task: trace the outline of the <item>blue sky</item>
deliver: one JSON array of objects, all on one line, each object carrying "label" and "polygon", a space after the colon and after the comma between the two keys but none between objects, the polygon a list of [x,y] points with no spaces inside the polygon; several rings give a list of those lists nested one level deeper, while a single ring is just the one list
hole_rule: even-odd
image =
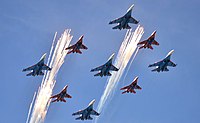
[{"label": "blue sky", "polygon": [[[43,77],[26,77],[22,69],[37,62],[45,51],[49,53],[52,41],[55,31],[61,34],[65,28],[71,28],[73,37],[72,43],[76,42],[80,35],[85,35],[84,39],[84,43],[89,49],[81,55],[73,54],[67,56],[65,62],[59,72],[56,85],[53,92],[57,93],[67,84],[69,85],[68,92],[74,97],[66,103],[55,103],[50,106],[45,122],[52,123],[76,122],[71,114],[80,109],[85,108],[92,99],[96,98],[95,108],[103,92],[107,77],[101,78],[97,77],[93,77],[93,73],[89,72],[91,68],[95,67],[104,63],[113,52],[117,52],[125,35],[126,31],[112,30],[112,25],[108,25],[109,21],[123,15],[132,4],[136,4],[131,15],[140,21],[140,24],[144,26],[145,32],[142,39],[146,38],[155,30],[157,30],[156,40],[160,43],[160,46],[155,46],[153,51],[149,50],[141,50],[133,63],[124,83],[120,83],[118,88],[131,83],[135,76],[139,76],[139,84],[143,89],[134,95],[129,94],[125,95],[121,95],[121,91],[117,90],[113,100],[107,107],[104,113],[100,118],[99,122],[108,123],[112,122],[117,123],[125,122],[128,123],[181,123],[198,123],[200,120],[200,94],[199,71],[200,56],[199,29],[199,21],[200,1],[196,0],[155,0],[151,1],[147,0],[137,0],[133,1],[129,0],[109,0],[101,0],[97,1],[91,0],[42,0],[44,1],[32,0],[28,1],[22,0],[0,0],[0,31],[1,47],[0,51],[1,59],[1,70],[0,72],[1,78],[0,97],[1,95],[0,107],[1,123],[25,122],[27,117],[28,109],[34,93],[38,88]],[[176,50],[172,56],[172,61],[178,64],[176,68],[170,68],[170,71],[166,73],[152,73],[147,65],[163,58],[172,49]],[[131,26],[136,29],[136,24]]]}]

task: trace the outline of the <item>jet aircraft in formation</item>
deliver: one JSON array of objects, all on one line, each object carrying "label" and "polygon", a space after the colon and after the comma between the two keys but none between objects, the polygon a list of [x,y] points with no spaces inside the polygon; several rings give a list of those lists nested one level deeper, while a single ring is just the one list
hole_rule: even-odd
[{"label": "jet aircraft in formation", "polygon": [[142,89],[138,84],[137,86],[138,77],[139,76],[135,77],[135,78],[131,84],[120,89],[120,90],[124,90],[126,91],[122,92],[122,94],[127,93],[131,92],[129,93],[135,93],[137,92],[133,89],[137,89],[141,90]]},{"label": "jet aircraft in formation", "polygon": [[32,66],[22,70],[23,72],[26,71],[32,71],[25,76],[34,76],[43,75],[45,74],[41,71],[44,70],[50,70],[52,69],[45,64],[44,65],[44,61],[46,57],[46,52],[41,58],[39,62],[36,64]]},{"label": "jet aircraft in formation", "polygon": [[91,70],[91,72],[96,71],[101,71],[93,76],[102,76],[100,77],[105,76],[111,76],[112,74],[108,71],[118,71],[119,69],[115,67],[112,63],[112,61],[114,57],[114,53],[113,53],[105,64]]},{"label": "jet aircraft in formation", "polygon": [[[116,23],[119,24],[111,29],[130,29],[129,23],[138,24],[139,22],[131,16],[132,10],[134,6],[133,4],[127,11],[125,15],[121,17],[109,22],[109,24],[114,24]],[[91,70],[91,72],[95,71],[99,71],[100,72],[94,75],[95,76],[109,76],[113,75],[109,72],[112,71],[118,71],[119,69],[115,67],[112,63],[112,61],[114,57],[114,53],[113,53],[105,64]],[[31,73],[28,73],[27,76],[45,75],[42,71],[43,70],[50,70],[52,69],[45,64],[44,65],[44,60],[46,56],[46,52],[41,58],[40,60],[37,64],[22,70],[25,71],[31,71]],[[157,67],[151,71],[158,71],[156,72],[165,71],[169,71],[167,67],[167,66],[171,66],[174,67],[178,64],[173,63],[170,59],[171,56],[174,51],[175,50],[171,50],[164,59],[158,62],[153,63],[155,64],[150,64],[149,67]],[[90,120],[94,119],[89,115],[94,115],[99,116],[100,114],[96,111],[93,108],[93,107],[95,100],[93,100],[89,103],[88,107],[84,109],[74,113],[71,115],[78,115],[80,116],[75,119],[78,120]],[[83,38],[84,36],[82,35],[75,44],[66,48],[65,50],[70,50],[67,54],[73,53],[77,53],[81,54],[83,53],[79,50],[82,49],[88,49],[83,43]],[[149,38],[145,40],[138,43],[138,45],[143,45],[138,48],[140,49],[144,48],[148,48],[152,49],[154,48],[150,45],[159,45],[159,44],[155,39],[156,31],[154,31]],[[68,94],[67,95],[67,90],[68,86],[66,85],[62,90],[61,92],[57,94],[50,97],[50,99],[55,99],[50,102],[57,102],[61,101],[62,102],[66,102],[65,98],[72,98],[72,96]],[[122,94],[127,93],[135,93],[137,92],[133,89],[137,89],[141,90],[142,88],[137,84],[138,78],[139,77],[135,77],[135,78],[131,84],[127,86],[121,88],[120,90],[123,90]]]},{"label": "jet aircraft in formation", "polygon": [[174,50],[171,50],[164,59],[158,62],[156,62],[152,64],[151,64],[147,67],[157,67],[151,71],[157,71],[158,72],[163,71],[161,72],[165,71],[169,71],[169,68],[168,70],[167,66],[176,67],[177,64],[173,63],[170,59],[172,54],[173,54]]},{"label": "jet aircraft in formation", "polygon": [[133,4],[127,11],[125,15],[121,17],[109,22],[109,24],[115,24],[115,23],[119,24],[111,29],[121,29],[119,30],[124,29],[131,29],[131,27],[127,24],[130,23],[137,24],[140,22],[138,21],[131,16],[132,10],[134,6]]},{"label": "jet aircraft in formation", "polygon": [[153,50],[153,47],[150,45],[159,45],[159,43],[155,40],[155,36],[156,32],[155,30],[148,39],[140,42],[137,44],[140,45],[142,44],[141,48],[140,46],[139,49],[144,48],[149,48]]},{"label": "jet aircraft in formation", "polygon": [[95,101],[95,99],[91,101],[86,109],[80,110],[79,111],[72,114],[73,116],[78,115],[81,117],[77,117],[76,120],[92,120],[93,118],[89,115],[94,115],[99,116],[100,114],[93,109],[93,105]]},{"label": "jet aircraft in formation", "polygon": [[81,54],[83,53],[79,50],[82,49],[87,49],[85,50],[89,49],[82,43],[83,41],[83,36],[84,38],[83,34],[78,40],[76,44],[73,45],[66,48],[66,50],[67,50],[71,49],[72,50],[67,53],[68,54],[73,53],[77,53]]},{"label": "jet aircraft in formation", "polygon": [[68,94],[67,95],[67,91],[68,85],[66,85],[62,90],[61,92],[57,94],[50,97],[50,99],[55,98],[57,99],[54,100],[50,102],[54,103],[52,102],[57,102],[62,101],[60,102],[65,102],[67,101],[63,98],[72,98],[72,96]]}]

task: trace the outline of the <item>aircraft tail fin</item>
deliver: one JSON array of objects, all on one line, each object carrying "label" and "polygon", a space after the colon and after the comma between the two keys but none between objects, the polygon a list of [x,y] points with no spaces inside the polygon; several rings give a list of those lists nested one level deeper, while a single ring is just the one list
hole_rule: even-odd
[{"label": "aircraft tail fin", "polygon": [[104,75],[100,72],[94,75],[95,76],[101,76],[102,77]]},{"label": "aircraft tail fin", "polygon": [[75,118],[75,120],[84,120],[82,116]]},{"label": "aircraft tail fin", "polygon": [[71,51],[70,51],[66,54],[74,53],[72,49]]},{"label": "aircraft tail fin", "polygon": [[142,46],[140,47],[138,48],[140,49],[144,48],[146,47]]},{"label": "aircraft tail fin", "polygon": [[35,76],[33,72],[29,72],[31,73],[26,74],[26,76]]},{"label": "aircraft tail fin", "polygon": [[79,49],[75,51],[77,52],[76,53],[82,54],[82,53]]},{"label": "aircraft tail fin", "polygon": [[45,74],[41,71],[40,70],[39,75],[43,75]]},{"label": "aircraft tail fin", "polygon": [[160,68],[156,68],[150,71],[154,72],[156,71],[159,72],[160,72]]},{"label": "aircraft tail fin", "polygon": [[111,76],[112,75],[109,71],[107,75],[107,76]]},{"label": "aircraft tail fin", "polygon": [[111,29],[120,29],[121,31],[121,26],[119,25],[116,26]]}]

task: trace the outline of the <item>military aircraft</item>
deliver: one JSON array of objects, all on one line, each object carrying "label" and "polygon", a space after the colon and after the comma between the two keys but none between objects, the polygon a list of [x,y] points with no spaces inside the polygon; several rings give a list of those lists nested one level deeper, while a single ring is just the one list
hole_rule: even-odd
[{"label": "military aircraft", "polygon": [[26,76],[34,76],[43,75],[45,74],[41,71],[44,70],[51,70],[50,66],[49,68],[45,63],[44,65],[44,60],[46,57],[46,52],[41,58],[39,62],[36,64],[32,66],[22,70],[23,72],[26,71],[32,71],[32,72],[27,74]]},{"label": "military aircraft", "polygon": [[67,101],[63,98],[71,98],[73,97],[68,94],[67,95],[67,91],[68,85],[66,85],[62,90],[61,92],[57,94],[50,97],[50,99],[55,98],[57,99],[54,100],[50,102],[54,103],[52,102],[57,102],[62,101],[60,102],[65,102]]},{"label": "military aircraft", "polygon": [[82,40],[83,42],[83,36],[84,38],[83,34],[78,40],[76,44],[73,45],[66,48],[65,50],[71,49],[73,49],[66,54],[74,53],[78,53],[81,54],[83,53],[79,50],[82,49],[87,49],[85,50],[89,49],[84,45],[83,46]]},{"label": "military aircraft", "polygon": [[144,48],[149,48],[153,50],[153,47],[150,45],[159,45],[159,43],[155,40],[155,36],[156,32],[155,30],[148,39],[140,42],[139,41],[138,45],[144,44],[140,47],[139,48],[139,49]]},{"label": "military aircraft", "polygon": [[77,117],[76,120],[92,120],[93,118],[89,115],[94,115],[99,116],[100,114],[93,109],[93,105],[95,101],[95,99],[91,101],[86,109],[80,110],[77,112],[72,114],[73,116],[76,115],[80,115],[80,117]]},{"label": "military aircraft", "polygon": [[129,93],[135,93],[137,92],[133,89],[137,89],[141,90],[142,88],[138,85],[137,84],[138,76],[136,77],[135,78],[131,84],[120,89],[120,90],[124,90],[126,91],[122,92],[122,94],[127,93],[131,92]]},{"label": "military aircraft", "polygon": [[110,71],[118,71],[119,69],[115,67],[112,63],[112,61],[114,57],[114,53],[113,53],[105,64],[91,70],[90,72],[97,71],[101,71],[93,76],[102,76],[100,77],[105,76],[111,76],[112,74],[108,71],[112,70]]},{"label": "military aircraft", "polygon": [[157,71],[158,72],[163,71],[161,72],[165,71],[169,71],[169,68],[168,70],[167,66],[176,67],[177,64],[173,63],[170,59],[171,56],[174,51],[175,50],[171,50],[164,59],[158,62],[156,62],[152,64],[151,64],[147,67],[157,67],[151,71]]},{"label": "military aircraft", "polygon": [[111,29],[121,29],[119,30],[124,29],[130,29],[131,27],[127,24],[130,23],[137,24],[140,22],[138,21],[132,17],[131,16],[132,10],[134,6],[133,4],[127,11],[125,15],[121,17],[109,22],[109,24],[113,24],[117,23],[119,24]]}]

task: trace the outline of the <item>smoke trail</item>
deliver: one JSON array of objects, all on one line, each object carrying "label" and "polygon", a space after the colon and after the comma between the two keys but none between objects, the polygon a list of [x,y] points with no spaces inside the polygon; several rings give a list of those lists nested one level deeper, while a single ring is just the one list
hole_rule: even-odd
[{"label": "smoke trail", "polygon": [[[35,102],[33,110],[30,121],[30,123],[43,123],[45,119],[46,114],[48,110],[48,108],[50,104],[50,99],[49,99],[52,93],[52,91],[56,82],[56,77],[58,72],[60,68],[64,62],[65,57],[67,53],[68,52],[64,49],[67,47],[68,47],[71,41],[72,37],[70,34],[70,30],[65,30],[60,39],[58,40],[54,50],[54,42],[56,38],[56,34],[58,33],[55,34],[52,46],[48,60],[49,65],[52,69],[52,70],[47,72],[44,76],[40,87],[39,87],[37,96]],[[53,51],[53,55],[52,53]]]},{"label": "smoke trail", "polygon": [[[108,103],[112,98],[113,93],[114,95],[115,88],[116,88],[121,77],[131,57],[137,48],[137,44],[141,38],[144,32],[144,28],[139,25],[133,33],[132,30],[128,30],[124,39],[119,50],[117,57],[114,64],[119,68],[119,71],[117,72],[113,72],[111,77],[107,79],[107,85],[99,102],[97,109],[98,112],[101,112],[102,115],[103,106],[105,106],[106,102]],[[98,118],[95,119],[95,123],[99,120],[98,119]]]},{"label": "smoke trail", "polygon": [[30,105],[27,118],[26,123],[28,123],[31,111],[32,111],[32,106],[35,100],[36,92],[35,92],[32,100]]}]

